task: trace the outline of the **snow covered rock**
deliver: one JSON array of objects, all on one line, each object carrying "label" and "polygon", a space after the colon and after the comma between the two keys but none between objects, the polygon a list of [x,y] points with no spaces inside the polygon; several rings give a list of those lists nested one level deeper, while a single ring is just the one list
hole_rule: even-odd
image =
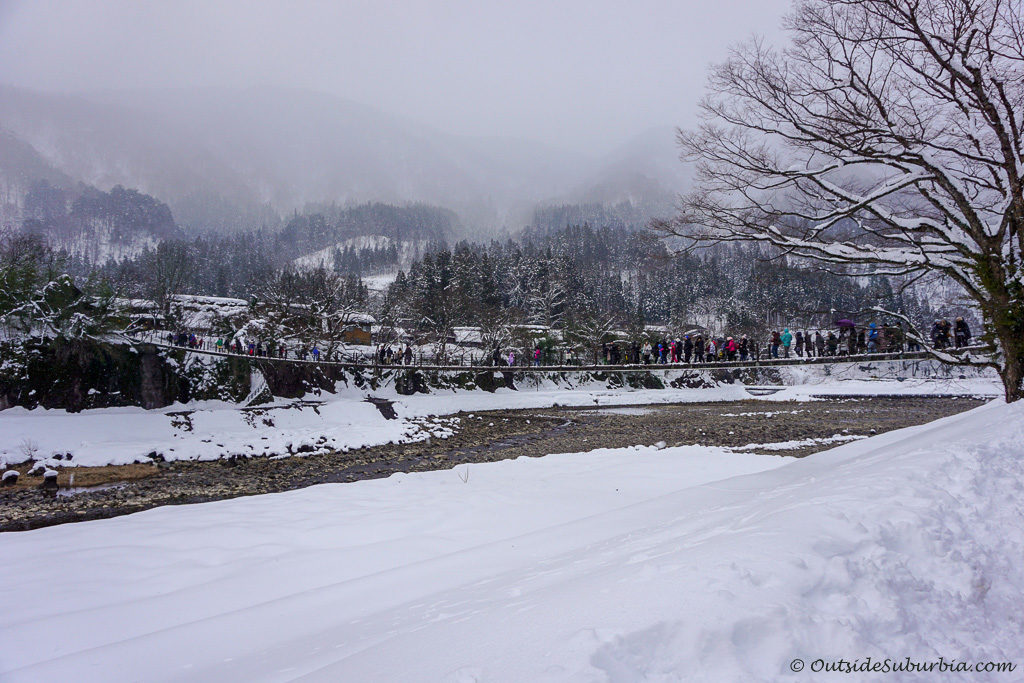
[{"label": "snow covered rock", "polygon": [[41,489],[46,490],[54,490],[58,489],[58,474],[57,470],[47,469],[43,473],[43,480],[40,486]]},{"label": "snow covered rock", "polygon": [[2,486],[12,486],[16,485],[20,475],[17,470],[8,470],[3,473],[2,478]]}]

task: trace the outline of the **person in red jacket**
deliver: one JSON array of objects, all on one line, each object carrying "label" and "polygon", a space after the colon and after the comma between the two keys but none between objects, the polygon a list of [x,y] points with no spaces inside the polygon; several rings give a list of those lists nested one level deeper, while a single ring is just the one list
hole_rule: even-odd
[{"label": "person in red jacket", "polygon": [[725,351],[727,360],[732,361],[736,361],[737,346],[735,341],[731,336],[727,338],[725,346]]}]

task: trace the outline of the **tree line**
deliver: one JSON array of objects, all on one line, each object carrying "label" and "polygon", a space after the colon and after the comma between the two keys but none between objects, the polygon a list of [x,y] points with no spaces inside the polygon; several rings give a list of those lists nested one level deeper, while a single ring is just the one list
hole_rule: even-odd
[{"label": "tree line", "polygon": [[512,328],[527,325],[564,329],[569,336],[597,344],[612,328],[640,333],[646,325],[662,325],[678,333],[694,327],[765,338],[772,329],[783,327],[822,328],[831,326],[837,314],[847,317],[882,305],[922,321],[944,313],[909,291],[900,291],[890,278],[876,274],[852,279],[755,245],[730,244],[695,253],[673,254],[665,242],[646,231],[584,225],[553,230],[529,229],[520,239],[480,244],[465,242],[432,250],[398,275],[378,304],[378,317],[432,330],[441,345],[458,326],[480,327],[485,344],[505,344]]}]

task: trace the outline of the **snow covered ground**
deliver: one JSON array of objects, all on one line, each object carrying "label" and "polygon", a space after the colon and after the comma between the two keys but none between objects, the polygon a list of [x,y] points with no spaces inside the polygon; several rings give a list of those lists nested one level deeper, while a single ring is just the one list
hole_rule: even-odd
[{"label": "snow covered ground", "polygon": [[300,402],[244,410],[231,405],[200,406],[188,409],[146,410],[139,408],[96,409],[73,414],[58,410],[12,408],[0,415],[0,465],[26,461],[28,453],[48,466],[92,466],[152,461],[152,454],[167,460],[212,460],[235,455],[278,457],[329,450],[346,450],[367,446],[421,440],[429,437],[448,438],[458,418],[430,418],[413,416],[397,420],[386,420],[375,406],[360,399],[345,398],[318,405]]},{"label": "snow covered ground", "polygon": [[[851,443],[799,460],[701,447],[616,449],[492,463],[196,505],[160,508],[124,517],[0,535],[0,681],[244,680],[379,681],[671,681],[830,680],[836,676],[812,672],[826,662],[905,662],[1013,662],[1015,672],[964,674],[956,680],[1020,680],[1024,667],[1024,566],[1024,407],[996,401],[967,413]],[[877,675],[875,680],[951,680],[934,673]],[[861,672],[849,680],[872,680]]]},{"label": "snow covered ground", "polygon": [[[334,268],[334,255],[336,251],[343,251],[349,247],[356,250],[385,248],[390,246],[394,241],[384,235],[362,235],[338,242],[322,249],[293,259],[293,264],[299,268],[310,269],[319,267]],[[405,242],[399,246],[405,247]]]},{"label": "snow covered ground", "polygon": [[777,397],[786,399],[817,395],[925,395],[929,394],[1003,396],[1002,386],[995,371],[947,366],[933,360],[915,360],[896,363],[838,363],[834,365],[805,365],[785,366],[777,369],[782,384],[789,388]]},{"label": "snow covered ground", "polygon": [[[400,396],[390,387],[372,394],[394,400],[399,420],[387,420],[363,398],[369,393],[339,386],[339,394],[322,396],[324,403],[280,402],[264,409],[240,410],[233,404],[207,402],[150,411],[134,408],[97,409],[74,413],[58,410],[11,408],[0,413],[0,466],[26,461],[30,452],[47,466],[90,466],[146,462],[153,452],[168,460],[194,459],[209,460],[240,454],[271,457],[330,449],[342,450],[449,435],[456,418],[434,419],[429,416],[450,416],[457,412],[562,406],[634,405],[755,399],[741,383],[706,389],[635,390],[603,388],[599,385],[569,389],[546,382],[533,388],[524,383],[518,391],[500,389],[494,393],[479,391],[436,391],[428,395]],[[909,378],[901,382],[858,378],[798,384],[761,399],[776,401],[806,401],[820,395],[914,395],[945,394],[999,396],[1002,389],[992,380],[984,377],[967,379]],[[71,453],[72,459],[53,460],[52,456]]]},{"label": "snow covered ground", "polygon": [[813,397],[844,396],[914,396],[945,395],[995,397],[1003,395],[1002,385],[995,380],[986,377],[929,379],[925,378],[908,378],[902,381],[867,379],[838,380],[787,385],[780,391],[765,398],[778,401],[795,400],[806,400]]}]

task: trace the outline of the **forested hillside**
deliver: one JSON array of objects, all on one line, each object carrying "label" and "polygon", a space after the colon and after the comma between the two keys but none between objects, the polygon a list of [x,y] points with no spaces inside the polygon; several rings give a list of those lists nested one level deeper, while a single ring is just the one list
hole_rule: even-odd
[{"label": "forested hillside", "polygon": [[81,184],[68,189],[41,180],[33,183],[24,197],[22,211],[22,231],[43,236],[53,247],[90,264],[101,265],[109,261],[138,256],[146,247],[152,247],[161,241],[183,237],[166,204],[153,197],[119,185],[106,192]]},{"label": "forested hillside", "polygon": [[443,248],[430,252],[394,281],[381,308],[397,317],[432,320],[439,329],[461,325],[492,326],[501,321],[590,330],[592,334],[612,327],[627,328],[650,324],[666,325],[677,330],[701,325],[719,331],[759,333],[776,326],[830,326],[836,310],[848,315],[880,304],[922,320],[933,314],[927,303],[895,291],[889,278],[881,276],[850,278],[795,263],[752,246],[724,246],[697,254],[670,254],[664,243],[647,231],[583,225],[554,230],[534,229],[525,231],[519,239],[485,245],[461,242],[452,249]]},{"label": "forested hillside", "polygon": [[[323,213],[295,213],[280,231],[262,229],[232,234],[212,233],[164,241],[143,250],[134,257],[97,265],[78,259],[74,271],[82,276],[94,271],[113,282],[118,290],[132,296],[145,296],[147,284],[158,273],[173,272],[177,289],[184,293],[223,296],[248,297],[275,273],[284,270],[302,268],[293,262],[318,251],[330,250],[329,269],[345,274],[362,275],[398,269],[400,245],[404,243],[442,244],[456,219],[451,212],[425,205],[397,206],[375,203],[342,208],[330,207]],[[370,238],[363,247],[346,246],[346,242],[364,236],[380,238],[384,244]],[[318,267],[320,263],[311,263],[308,267]]]}]

